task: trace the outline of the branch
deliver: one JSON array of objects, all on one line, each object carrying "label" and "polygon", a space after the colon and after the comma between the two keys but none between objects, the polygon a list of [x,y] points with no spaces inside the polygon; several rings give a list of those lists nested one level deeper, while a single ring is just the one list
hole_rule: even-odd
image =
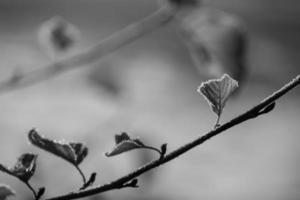
[{"label": "branch", "polygon": [[266,110],[271,111],[275,106],[274,102],[281,97],[298,85],[300,84],[300,74],[297,77],[287,84],[262,101],[260,103],[244,113],[236,117],[230,121],[224,124],[217,127],[206,134],[180,147],[162,158],[153,161],[124,176],[110,183],[106,184],[83,191],[75,192],[68,194],[48,199],[46,200],[66,200],[77,199],[101,193],[115,189],[119,189],[127,183],[144,173],[162,165],[180,156],[188,151],[205,142],[211,138],[218,135],[226,130],[246,121],[254,118],[263,114],[267,113]]},{"label": "branch", "polygon": [[30,71],[25,73],[21,73],[15,74],[11,77],[4,81],[0,82],[0,93],[2,93],[17,89],[26,87],[47,80],[70,70],[85,66],[98,60],[109,53],[113,52],[158,28],[167,23],[173,18],[176,13],[177,7],[164,6],[155,12],[151,15],[140,21],[132,24],[117,32],[93,47],[90,48],[76,55],[71,56],[57,61],[51,64],[46,66],[42,66],[35,70]]}]

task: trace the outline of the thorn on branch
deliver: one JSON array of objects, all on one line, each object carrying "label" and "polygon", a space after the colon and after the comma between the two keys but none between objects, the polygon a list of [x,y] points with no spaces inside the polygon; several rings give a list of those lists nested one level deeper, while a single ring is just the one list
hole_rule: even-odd
[{"label": "thorn on branch", "polygon": [[266,114],[270,112],[275,108],[276,104],[277,103],[273,102],[264,107],[260,109],[256,109],[254,110],[250,113],[251,117],[251,118],[255,118],[261,115]]},{"label": "thorn on branch", "polygon": [[136,188],[140,187],[136,184],[138,184],[138,179],[134,179],[129,182],[124,184],[120,187],[120,189],[122,188],[129,187]]},{"label": "thorn on branch", "polygon": [[95,172],[91,174],[90,177],[86,183],[84,183],[84,185],[79,189],[82,190],[83,190],[90,186],[92,186],[96,179],[97,173],[96,174]]},{"label": "thorn on branch", "polygon": [[45,188],[43,187],[39,188],[39,189],[36,196],[36,200],[39,200],[45,192]]},{"label": "thorn on branch", "polygon": [[258,114],[260,115],[269,113],[270,112],[275,108],[276,104],[275,102],[274,102],[270,104],[264,108],[260,110]]},{"label": "thorn on branch", "polygon": [[160,155],[160,159],[164,158],[165,155],[167,151],[167,143],[165,143],[161,145]]}]

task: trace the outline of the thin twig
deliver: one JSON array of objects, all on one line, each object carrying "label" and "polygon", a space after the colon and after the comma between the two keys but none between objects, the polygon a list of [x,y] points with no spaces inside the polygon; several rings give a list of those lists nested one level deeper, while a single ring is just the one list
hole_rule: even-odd
[{"label": "thin twig", "polygon": [[46,66],[42,66],[35,70],[30,71],[25,73],[20,73],[16,76],[14,75],[6,80],[0,82],[0,93],[6,92],[17,89],[29,86],[47,80],[70,70],[85,66],[98,60],[104,56],[119,49],[120,48],[134,41],[142,36],[147,34],[167,23],[171,20],[176,13],[176,7],[165,6],[144,19],[138,22],[132,24],[117,32],[106,39],[102,41],[98,44],[80,53],[57,61],[51,64]]},{"label": "thin twig", "polygon": [[214,124],[214,128],[217,128],[220,124],[220,116],[222,115],[218,114],[215,125]]},{"label": "thin twig", "polygon": [[110,183],[106,184],[83,191],[70,193],[65,195],[60,196],[47,199],[48,200],[66,200],[77,199],[93,195],[120,188],[121,186],[144,173],[170,161],[180,156],[188,151],[205,142],[211,138],[225,131],[226,130],[246,121],[254,118],[254,116],[259,116],[260,111],[264,109],[289,91],[295,87],[300,84],[300,74],[297,77],[287,84],[278,90],[258,104],[251,109],[236,117],[230,121],[222,125],[202,136],[197,138],[189,143],[186,144],[171,152],[161,159],[155,160],[139,168],[133,172],[126,175]]},{"label": "thin twig", "polygon": [[77,170],[80,174],[82,178],[83,182],[83,185],[87,184],[86,183],[86,178],[84,174],[78,165],[75,165],[75,166]]},{"label": "thin twig", "polygon": [[32,192],[36,200],[38,199],[38,196],[36,192],[32,186],[31,186],[29,182],[24,182],[27,186]]},{"label": "thin twig", "polygon": [[163,153],[158,149],[154,147],[150,146],[145,146],[147,145],[143,146],[143,149],[147,149],[152,150],[156,152],[160,155]]}]

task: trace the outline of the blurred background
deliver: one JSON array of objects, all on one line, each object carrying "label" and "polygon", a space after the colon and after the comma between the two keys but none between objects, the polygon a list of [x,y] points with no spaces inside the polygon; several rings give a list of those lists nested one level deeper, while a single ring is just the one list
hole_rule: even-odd
[{"label": "blurred background", "polygon": [[[106,57],[89,67],[84,67],[31,87],[6,93],[0,95],[0,163],[13,165],[17,157],[24,152],[34,152],[39,154],[37,172],[31,181],[34,187],[46,186],[47,190],[45,195],[49,197],[75,190],[80,187],[81,179],[74,168],[64,161],[29,145],[27,138],[28,131],[34,127],[42,134],[50,138],[85,142],[90,150],[90,154],[81,166],[85,173],[98,172],[97,184],[109,182],[129,172],[157,156],[151,152],[135,151],[108,159],[102,155],[114,145],[113,135],[125,131],[156,147],[167,141],[169,151],[210,130],[215,121],[215,117],[205,101],[196,91],[201,82],[207,80],[206,76],[198,73],[175,27],[171,24],[145,36]],[[300,196],[300,177],[298,173],[300,165],[299,127],[300,107],[300,96],[299,89],[295,89],[277,102],[277,107],[272,113],[247,122],[232,129],[160,168],[146,174],[140,178],[140,189],[124,189],[85,199],[148,199],[157,200],[180,199],[227,200],[297,200]],[[0,0],[0,80],[7,78],[17,69],[26,70],[40,68],[51,61],[40,46],[37,37],[37,30],[44,21],[56,15],[60,15],[78,27],[81,32],[81,38],[75,49],[84,49],[131,23],[143,18],[157,9],[157,1],[141,0]],[[238,95],[227,104],[221,123],[227,121],[251,107],[295,76],[299,73],[300,54],[300,2],[296,0],[208,0],[203,3],[234,14],[244,20],[248,31],[249,47],[247,54],[247,79]],[[16,190],[17,196],[10,199],[32,199],[30,191],[17,180],[2,173],[0,177],[1,183],[6,183]]]}]

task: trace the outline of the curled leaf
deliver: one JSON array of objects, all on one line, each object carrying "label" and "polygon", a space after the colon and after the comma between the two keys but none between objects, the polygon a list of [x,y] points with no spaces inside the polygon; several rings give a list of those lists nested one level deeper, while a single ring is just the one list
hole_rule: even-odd
[{"label": "curled leaf", "polygon": [[34,175],[35,172],[37,155],[29,153],[25,153],[20,156],[14,166],[10,168],[0,164],[0,171],[2,171],[18,178],[24,182],[28,182],[30,178]]},{"label": "curled leaf", "polygon": [[205,98],[209,104],[211,108],[218,116],[218,118],[220,117],[222,113],[225,106],[226,102],[230,96],[238,87],[238,82],[233,79],[229,76],[229,75],[225,74],[219,79],[213,79],[202,83],[198,89],[198,92],[202,94]]},{"label": "curled leaf", "polygon": [[241,83],[244,79],[246,74],[246,58],[248,38],[244,24],[239,18],[233,15],[214,8],[200,6],[191,8],[185,13],[187,14],[181,16],[179,25],[181,34],[193,60],[199,72],[213,78],[219,77],[225,73],[230,75]]},{"label": "curled leaf", "polygon": [[6,200],[7,197],[15,195],[15,191],[10,188],[11,187],[5,184],[0,184],[0,200]]},{"label": "curled leaf", "polygon": [[74,165],[77,166],[81,163],[88,154],[88,149],[86,146],[81,143],[68,142],[62,141],[57,141],[48,139],[38,134],[38,132],[34,129],[33,129],[29,132],[28,137],[30,142],[34,145],[57,156],[62,158],[68,161]]},{"label": "curled leaf", "polygon": [[130,138],[128,134],[124,132],[123,133],[119,135],[115,135],[115,140],[116,146],[109,152],[108,152],[104,154],[108,157],[120,154],[131,150],[141,148],[145,148],[149,149],[149,147],[144,145],[139,139],[134,139]]},{"label": "curled leaf", "polygon": [[41,44],[48,52],[51,55],[62,52],[66,51],[71,48],[79,37],[79,32],[78,28],[66,20],[59,16],[55,16],[41,25],[38,32],[39,39]]}]

